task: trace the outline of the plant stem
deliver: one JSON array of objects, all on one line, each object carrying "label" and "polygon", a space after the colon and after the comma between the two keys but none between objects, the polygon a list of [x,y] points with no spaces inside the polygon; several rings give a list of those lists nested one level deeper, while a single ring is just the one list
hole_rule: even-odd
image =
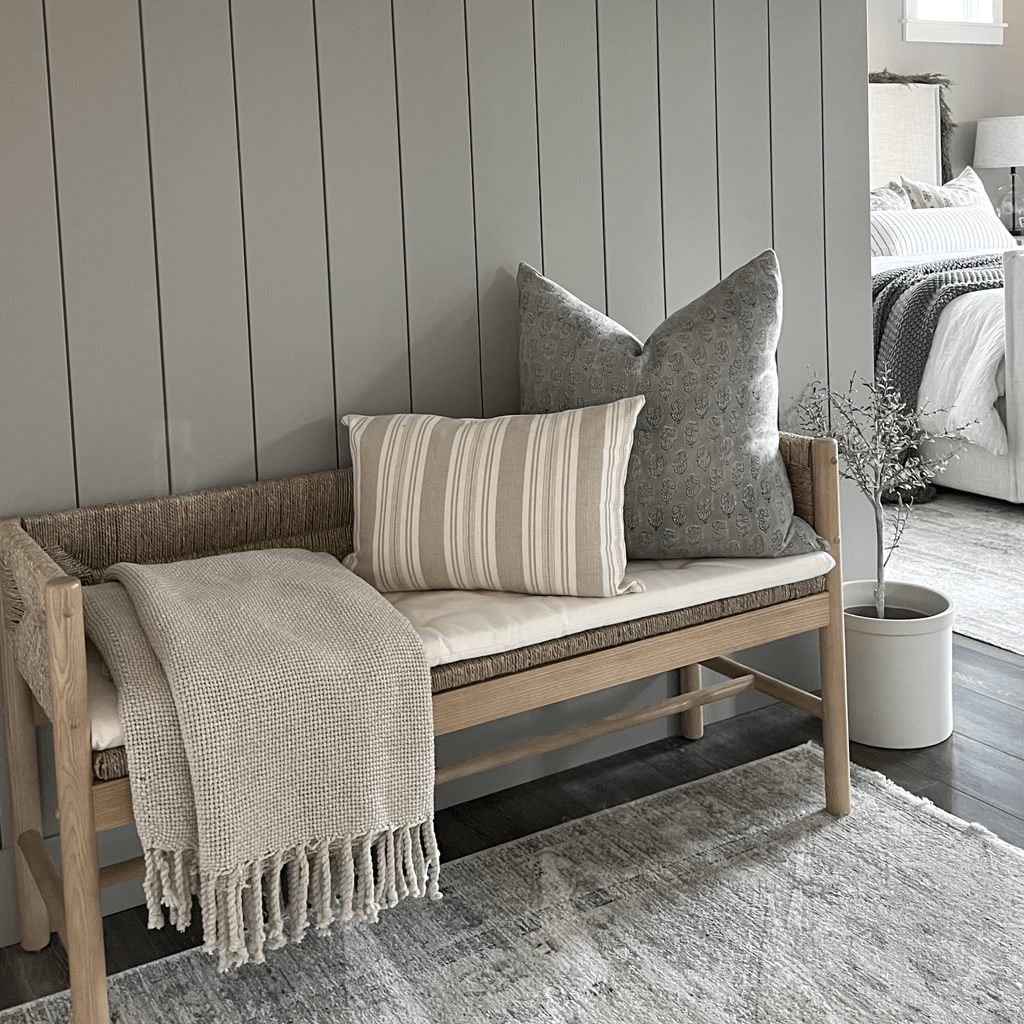
[{"label": "plant stem", "polygon": [[882,620],[885,616],[885,583],[884,530],[883,505],[881,499],[881,487],[876,485],[872,498],[874,509],[876,540],[876,587],[874,593],[876,617]]}]

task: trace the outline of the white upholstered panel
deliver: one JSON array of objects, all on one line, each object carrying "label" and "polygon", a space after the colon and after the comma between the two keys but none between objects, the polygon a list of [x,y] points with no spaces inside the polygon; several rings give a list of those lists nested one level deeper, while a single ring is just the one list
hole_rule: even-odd
[{"label": "white upholstered panel", "polygon": [[870,186],[874,189],[894,179],[898,181],[901,176],[934,184],[941,184],[941,157],[939,119],[939,87],[935,85],[910,85],[873,83],[869,85],[870,165]]}]

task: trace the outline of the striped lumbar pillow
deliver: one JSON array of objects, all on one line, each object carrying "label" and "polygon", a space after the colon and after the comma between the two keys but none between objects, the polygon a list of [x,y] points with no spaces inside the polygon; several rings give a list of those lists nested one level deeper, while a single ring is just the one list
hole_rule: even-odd
[{"label": "striped lumbar pillow", "polygon": [[638,396],[607,405],[552,414],[511,416],[482,420],[408,414],[376,416],[346,415],[341,422],[349,427],[355,486],[354,550],[343,563],[381,591],[452,589],[484,589],[548,595],[609,596],[642,590],[642,584],[623,580],[626,558],[622,519],[625,475],[637,416],[645,400]]},{"label": "striped lumbar pillow", "polygon": [[1014,239],[1002,224],[990,206],[977,204],[961,207],[877,211],[871,213],[871,256],[898,256],[983,249],[1013,248],[1015,244]]}]

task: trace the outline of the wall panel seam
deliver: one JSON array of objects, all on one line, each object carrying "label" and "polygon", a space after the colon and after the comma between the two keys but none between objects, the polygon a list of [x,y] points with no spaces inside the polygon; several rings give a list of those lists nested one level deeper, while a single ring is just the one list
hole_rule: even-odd
[{"label": "wall panel seam", "polygon": [[661,48],[660,29],[660,8],[661,0],[655,0],[655,53],[657,92],[658,138],[658,160],[660,203],[661,247],[663,279],[663,317],[668,318],[668,275],[665,230],[665,195],[663,141],[661,64],[660,55]]},{"label": "wall panel seam", "polygon": [[65,355],[65,365],[68,394],[72,461],[76,508],[81,506],[76,439],[74,396],[72,386],[70,347],[67,313],[66,286],[62,220],[59,189],[53,102],[52,82],[46,0],[41,0],[42,21],[46,68],[48,105],[57,240]]},{"label": "wall panel seam", "polygon": [[409,298],[409,275],[405,194],[405,182],[402,151],[400,98],[399,93],[397,38],[395,22],[394,0],[390,0],[395,100],[395,125],[398,161],[399,190],[402,230],[403,276],[404,283],[407,354],[409,385],[409,410],[414,408],[412,343],[411,345],[411,318]]},{"label": "wall panel seam", "polygon": [[335,329],[330,238],[330,224],[327,191],[326,161],[324,143],[323,112],[320,56],[316,0],[311,0],[314,51],[317,91],[319,141],[324,220],[324,237],[331,366],[331,377],[333,393],[334,429],[336,456],[336,468],[341,466],[340,427],[338,412],[337,375],[335,342]]},{"label": "wall panel seam", "polygon": [[153,241],[154,275],[158,340],[160,356],[161,390],[163,404],[165,439],[165,449],[168,493],[174,493],[171,453],[169,416],[167,393],[167,379],[161,282],[152,152],[152,138],[142,4],[142,0],[137,0],[141,72],[146,128],[147,156]]},{"label": "wall panel seam", "polygon": [[537,144],[537,177],[540,250],[541,261],[540,272],[545,275],[545,261],[543,202],[543,191],[541,153],[541,138],[539,108],[539,90],[537,56],[536,23],[536,0],[531,0],[531,26],[533,49],[534,97],[534,109]]},{"label": "wall panel seam", "polygon": [[775,196],[774,163],[774,114],[772,84],[771,8],[772,0],[766,0],[765,10],[767,78],[768,124],[768,158],[769,192],[772,197],[771,212],[771,223],[772,247],[775,247]]},{"label": "wall panel seam", "polygon": [[721,181],[720,158],[720,134],[718,88],[718,73],[717,0],[712,0],[712,34],[714,101],[715,149],[716,208],[718,227],[718,275],[721,280],[723,276],[722,255]]},{"label": "wall panel seam", "polygon": [[252,416],[253,452],[255,479],[260,480],[259,455],[255,385],[252,344],[252,329],[247,239],[242,164],[235,41],[233,14],[233,0],[226,0],[227,4],[231,50],[232,80],[238,179],[238,187],[246,315],[246,327],[249,363],[250,397]]},{"label": "wall panel seam", "polygon": [[[822,264],[825,286],[823,290],[825,345],[825,376],[828,386],[834,387],[831,376],[829,335],[830,331],[828,272],[828,221],[829,205],[826,190],[826,179],[825,164],[827,157],[825,117],[824,20],[823,0],[819,0],[819,101],[821,108],[822,188],[822,231],[823,243]],[[831,428],[832,414],[831,403],[828,405],[828,421]]]},{"label": "wall panel seam", "polygon": [[480,272],[476,185],[476,171],[474,151],[472,104],[472,85],[470,71],[468,12],[468,0],[463,0],[467,110],[470,182],[470,195],[473,223],[473,235],[476,323],[477,327],[478,371],[481,416],[485,415],[484,363],[480,304]]},{"label": "wall panel seam", "polygon": [[595,0],[595,38],[596,56],[597,114],[601,200],[601,206],[603,277],[604,288],[603,311],[608,315],[608,286],[607,231],[605,201],[605,179],[601,71],[600,14],[599,5],[601,0]]}]

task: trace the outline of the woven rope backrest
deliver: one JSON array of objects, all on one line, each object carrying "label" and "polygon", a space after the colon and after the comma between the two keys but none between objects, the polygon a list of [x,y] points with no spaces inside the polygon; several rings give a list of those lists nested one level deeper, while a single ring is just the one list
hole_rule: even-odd
[{"label": "woven rope backrest", "polygon": [[813,481],[811,466],[811,449],[812,439],[806,436],[783,433],[780,436],[780,451],[785,462],[793,496],[795,514],[813,527],[816,527],[814,510]]},{"label": "woven rope backrest", "polygon": [[[21,526],[65,572],[91,584],[99,582],[105,569],[118,561],[148,564],[196,558],[225,552],[293,546],[331,553],[340,559],[352,550],[353,488],[351,467],[255,483],[222,487],[189,494],[144,499],[24,517]],[[811,438],[782,433],[779,444],[792,486],[795,513],[811,525],[815,526],[811,469]]]},{"label": "woven rope backrest", "polygon": [[100,583],[104,570],[120,560],[146,564],[178,561],[228,552],[283,547],[325,551],[341,558],[352,550],[352,470],[347,468],[250,484],[229,486],[188,494],[129,501],[22,518],[22,527],[50,556],[63,571],[87,584]]}]

